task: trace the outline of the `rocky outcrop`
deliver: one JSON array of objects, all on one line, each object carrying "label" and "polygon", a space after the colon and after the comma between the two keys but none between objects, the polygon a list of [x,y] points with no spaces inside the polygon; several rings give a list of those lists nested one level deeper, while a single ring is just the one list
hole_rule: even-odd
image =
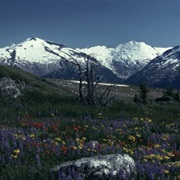
[{"label": "rocky outcrop", "polygon": [[80,176],[84,179],[103,179],[101,180],[108,179],[112,179],[117,178],[124,179],[121,177],[125,176],[132,177],[132,174],[135,174],[135,163],[133,159],[129,156],[125,154],[121,155],[122,154],[113,154],[109,155],[101,155],[87,158],[77,159],[79,160],[65,162],[51,169],[51,174],[52,172],[65,173],[72,171],[70,170],[77,171]]},{"label": "rocky outcrop", "polygon": [[0,92],[3,96],[16,98],[17,96],[21,95],[21,93],[17,85],[12,79],[7,77],[4,77],[0,79]]}]

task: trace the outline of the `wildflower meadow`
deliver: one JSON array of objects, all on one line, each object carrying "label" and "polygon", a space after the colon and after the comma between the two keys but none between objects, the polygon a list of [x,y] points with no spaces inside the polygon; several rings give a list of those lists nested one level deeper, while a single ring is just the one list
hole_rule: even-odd
[{"label": "wildflower meadow", "polygon": [[1,171],[0,175],[0,179],[57,179],[61,180],[68,179],[82,179],[77,172],[67,174],[60,172],[56,174],[50,171],[51,168],[63,162],[84,157],[89,157],[102,154],[123,153],[127,154],[135,160],[136,168],[136,172],[133,177],[122,176],[119,179],[155,180],[154,179],[164,180],[171,179],[180,179],[180,135],[179,130],[180,126],[179,122],[168,123],[163,122],[159,123],[154,119],[144,117],[140,118],[135,117],[131,119],[119,118],[121,119],[112,120],[106,119],[105,115],[99,114],[97,118],[91,118],[89,117],[80,119],[76,118],[66,118],[62,119],[57,117],[52,114],[52,117],[39,120],[28,115],[18,120],[18,127],[12,127],[0,126],[0,167]]}]

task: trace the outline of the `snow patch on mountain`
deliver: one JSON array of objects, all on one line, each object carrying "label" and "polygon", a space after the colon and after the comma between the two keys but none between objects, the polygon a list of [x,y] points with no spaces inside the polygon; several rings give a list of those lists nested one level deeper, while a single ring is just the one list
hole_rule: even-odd
[{"label": "snow patch on mountain", "polygon": [[165,48],[153,47],[148,45],[143,42],[129,41],[123,44],[119,44],[116,48],[105,46],[96,46],[88,48],[80,49],[73,49],[65,46],[61,44],[50,41],[48,41],[38,38],[33,37],[27,39],[23,42],[18,44],[13,44],[4,48],[0,48],[0,63],[6,65],[17,66],[23,69],[36,74],[41,75],[50,73],[55,70],[56,74],[60,74],[59,69],[64,70],[68,66],[70,70],[70,64],[75,62],[85,65],[87,55],[90,55],[92,60],[98,64],[105,67],[115,75],[122,79],[126,79],[133,74],[140,70],[146,65],[154,58],[160,55],[169,48]]},{"label": "snow patch on mountain", "polygon": [[78,49],[76,50],[81,51],[94,57],[103,65],[108,68],[120,77],[124,79],[128,78],[131,75],[141,69],[151,60],[156,57],[160,55],[165,51],[170,48],[153,47],[146,44],[143,42],[129,41],[123,44],[119,44],[116,48],[113,48],[105,46],[98,46],[87,48],[82,49]]},{"label": "snow patch on mountain", "polygon": [[98,46],[100,45],[88,48],[81,49],[77,48],[77,50],[85,53],[91,56],[96,58],[101,64],[110,69],[112,58],[113,58],[111,54],[112,54],[114,50],[115,49],[107,46]]},{"label": "snow patch on mountain", "polygon": [[[79,53],[79,52],[73,49],[66,47],[63,45],[62,44],[54,43],[50,41],[46,41],[39,38],[36,38],[32,37],[34,38],[29,38],[25,41],[16,45],[16,44],[9,46],[0,49],[0,53],[1,57],[3,57],[7,59],[11,58],[11,55],[14,51],[15,53],[15,58],[16,62],[21,61],[26,61],[28,60],[30,62],[40,63],[44,64],[45,63],[57,63],[60,59],[64,58],[65,59],[66,58],[72,61],[73,59],[69,58],[72,56],[73,57],[75,53]],[[75,57],[80,61],[84,60],[81,56],[81,58]]]},{"label": "snow patch on mountain", "polygon": [[162,88],[171,87],[179,89],[180,87],[180,46],[176,46],[173,48],[169,49],[162,54],[162,55],[155,58],[148,63],[143,69],[131,76],[125,81],[128,83],[130,83],[137,84],[141,82],[145,82],[147,85],[155,87],[160,87]]},{"label": "snow patch on mountain", "polygon": [[158,52],[154,49],[156,48],[150,47],[152,46],[147,45],[143,42],[140,42],[130,41],[124,44],[120,44],[120,45],[116,47],[114,54],[115,55],[118,57],[118,60],[122,60],[120,59],[127,60],[132,62],[139,61],[145,61],[149,59],[152,59],[158,55]]},{"label": "snow patch on mountain", "polygon": [[61,78],[65,78],[69,79],[78,77],[78,68],[77,64],[84,68],[86,63],[87,59],[96,66],[99,72],[96,72],[102,74],[104,81],[110,81],[116,78],[118,82],[123,81],[114,74],[114,73],[104,66],[101,65],[95,58],[91,57],[86,54],[75,49],[70,48],[65,46],[61,44],[55,43],[51,41],[41,40],[43,39],[33,37],[27,39],[23,42],[18,44],[13,44],[4,48],[0,48],[0,63],[6,65],[15,66],[34,74],[45,77]]}]

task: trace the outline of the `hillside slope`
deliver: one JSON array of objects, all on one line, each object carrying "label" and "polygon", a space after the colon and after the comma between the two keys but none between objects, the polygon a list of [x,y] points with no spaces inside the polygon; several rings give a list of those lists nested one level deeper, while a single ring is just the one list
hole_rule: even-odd
[{"label": "hillside slope", "polygon": [[130,77],[125,81],[128,83],[132,84],[137,84],[141,82],[145,82],[148,85],[154,87],[159,87],[164,88],[171,87],[175,88],[180,89],[180,46],[175,46],[175,47],[164,52],[161,56],[157,57],[151,61],[140,71]]},{"label": "hillside slope", "polygon": [[33,37],[34,38],[30,38],[23,42],[15,45],[15,44],[0,49],[0,64],[15,66],[20,68],[26,71],[37,75],[42,77],[57,78],[70,79],[74,78],[77,79],[78,73],[78,68],[75,64],[77,63],[81,65],[82,68],[84,68],[88,57],[90,62],[95,64],[97,68],[96,72],[103,76],[104,81],[111,81],[114,79],[121,81],[114,73],[107,68],[100,64],[95,58],[88,56],[84,53],[60,44]]},{"label": "hillside slope", "polygon": [[64,89],[57,88],[57,85],[54,83],[38,76],[32,74],[22,70],[22,69],[15,67],[0,65],[0,79],[4,77],[6,77],[10,78],[18,83],[23,83],[25,85],[29,86],[29,85],[33,87],[40,88],[42,91],[47,92],[55,92],[68,93],[63,90]]}]

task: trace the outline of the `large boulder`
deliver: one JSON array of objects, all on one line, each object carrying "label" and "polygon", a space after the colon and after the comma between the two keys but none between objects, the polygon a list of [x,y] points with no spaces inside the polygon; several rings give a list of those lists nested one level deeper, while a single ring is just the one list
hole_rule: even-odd
[{"label": "large boulder", "polygon": [[17,96],[21,95],[21,93],[17,85],[11,78],[4,77],[0,79],[0,93],[4,96],[8,97],[12,97],[16,98]]},{"label": "large boulder", "polygon": [[135,172],[135,163],[133,159],[128,155],[124,154],[112,154],[110,155],[101,155],[87,158],[83,158],[73,161],[71,161],[65,162],[51,169],[51,174],[52,172],[65,173],[67,176],[67,171],[69,174],[71,170],[75,171],[84,179],[99,179],[97,180],[103,179],[101,180],[108,179],[122,179],[126,177],[132,177],[132,179]]}]

